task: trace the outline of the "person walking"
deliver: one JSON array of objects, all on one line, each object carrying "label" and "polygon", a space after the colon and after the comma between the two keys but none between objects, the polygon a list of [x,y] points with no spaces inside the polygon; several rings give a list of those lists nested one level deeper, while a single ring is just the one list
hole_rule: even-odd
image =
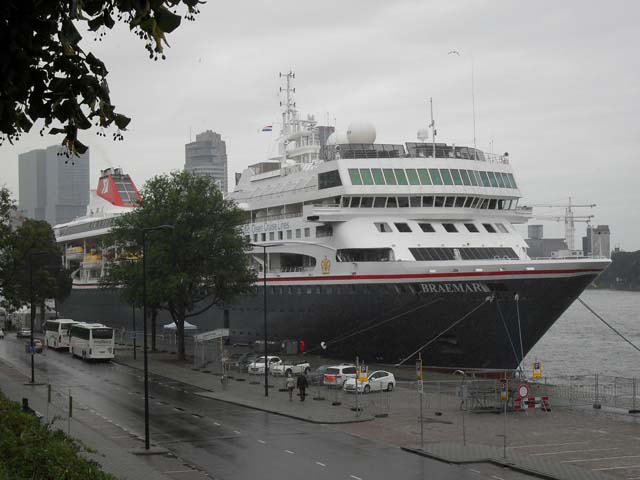
[{"label": "person walking", "polygon": [[293,392],[296,385],[296,381],[291,374],[289,374],[286,379],[286,387],[288,391],[290,401],[292,401]]},{"label": "person walking", "polygon": [[308,388],[308,381],[305,375],[304,374],[300,374],[297,379],[297,389],[298,387],[300,397],[300,401],[304,401],[305,400],[306,390],[307,386]]}]

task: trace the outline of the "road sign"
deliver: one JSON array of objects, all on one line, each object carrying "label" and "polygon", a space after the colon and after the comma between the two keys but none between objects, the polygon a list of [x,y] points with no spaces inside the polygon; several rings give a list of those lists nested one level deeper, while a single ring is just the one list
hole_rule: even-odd
[{"label": "road sign", "polygon": [[358,380],[364,382],[368,379],[368,368],[364,363],[359,366],[358,376]]},{"label": "road sign", "polygon": [[524,384],[520,384],[517,389],[518,396],[521,398],[527,398],[529,395],[529,389],[528,385]]}]

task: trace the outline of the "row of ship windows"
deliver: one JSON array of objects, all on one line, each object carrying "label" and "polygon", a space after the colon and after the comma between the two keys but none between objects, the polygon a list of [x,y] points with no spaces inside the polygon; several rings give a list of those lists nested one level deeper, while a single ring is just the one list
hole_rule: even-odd
[{"label": "row of ship windows", "polygon": [[491,199],[479,197],[451,196],[416,196],[406,197],[402,196],[398,197],[394,196],[385,197],[364,197],[355,196],[351,197],[343,197],[342,202],[342,206],[348,208],[390,208],[445,207],[468,208],[499,210],[504,210],[515,209],[517,204],[517,200],[499,199]]},{"label": "row of ship windows", "polygon": [[309,238],[313,236],[312,233],[315,229],[315,237],[328,237],[333,235],[333,228],[330,226],[319,226],[314,228],[310,227],[280,231],[272,231],[267,233],[253,234],[253,236],[249,235],[245,235],[245,240],[248,242],[263,242],[267,241],[300,239],[305,238]]},{"label": "row of ship windows", "polygon": [[352,185],[457,185],[516,189],[517,187],[513,174],[501,172],[466,170],[462,169],[454,169],[420,168],[416,169],[382,168],[354,168],[348,170]]},{"label": "row of ship windows", "polygon": [[[428,233],[435,233],[437,225],[439,230],[441,228],[448,233],[456,233],[461,231],[459,225],[451,223],[434,224],[430,223],[423,223],[419,222],[418,225],[423,232]],[[495,225],[488,223],[483,223],[482,226],[487,233],[508,233],[508,230],[503,223],[496,223]],[[379,233],[391,233],[394,231],[389,224],[385,222],[375,222],[374,224]],[[411,233],[412,230],[409,224],[402,222],[393,223],[396,230],[401,233]],[[473,223],[463,223],[464,226],[469,233],[479,233],[478,227]]]},{"label": "row of ship windows", "polygon": [[[312,232],[315,231],[315,236],[320,238],[333,236],[333,230],[332,226],[323,225],[325,226],[310,227],[280,231],[274,231],[244,236],[246,242],[259,242],[308,238],[312,238]],[[418,225],[422,232],[429,233],[434,233],[441,228],[446,232],[451,233],[458,233],[460,227],[452,223],[448,223],[436,224],[419,222]],[[482,227],[489,233],[508,233],[508,229],[501,223],[492,224],[483,222]],[[390,233],[395,232],[387,222],[375,222],[374,225],[379,233]],[[409,224],[402,222],[397,222],[393,224],[398,233],[411,233],[413,230]],[[478,227],[473,223],[463,223],[466,230],[471,233],[479,233]]]}]

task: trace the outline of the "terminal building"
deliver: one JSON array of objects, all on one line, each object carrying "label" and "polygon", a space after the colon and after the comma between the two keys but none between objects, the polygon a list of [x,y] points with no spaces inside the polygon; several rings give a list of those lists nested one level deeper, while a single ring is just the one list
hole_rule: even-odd
[{"label": "terminal building", "polygon": [[90,158],[89,151],[78,157],[67,157],[62,146],[56,145],[41,149],[33,150],[19,155],[19,181],[18,208],[22,216],[37,220],[45,220],[52,225],[70,221],[79,216],[85,215],[89,200],[90,178]]},{"label": "terminal building", "polygon": [[184,170],[190,172],[210,176],[214,178],[220,189],[223,193],[227,193],[227,164],[226,143],[222,140],[221,135],[210,130],[196,134],[196,141],[185,145],[185,163]]}]

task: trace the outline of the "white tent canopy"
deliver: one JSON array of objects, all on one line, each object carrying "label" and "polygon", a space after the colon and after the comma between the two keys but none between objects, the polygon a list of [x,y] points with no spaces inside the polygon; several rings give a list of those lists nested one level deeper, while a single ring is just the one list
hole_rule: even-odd
[{"label": "white tent canopy", "polygon": [[[184,329],[187,330],[197,330],[198,327],[186,321],[184,323]],[[164,325],[162,329],[173,330],[177,330],[177,326],[175,322],[172,322],[172,323]]]}]

